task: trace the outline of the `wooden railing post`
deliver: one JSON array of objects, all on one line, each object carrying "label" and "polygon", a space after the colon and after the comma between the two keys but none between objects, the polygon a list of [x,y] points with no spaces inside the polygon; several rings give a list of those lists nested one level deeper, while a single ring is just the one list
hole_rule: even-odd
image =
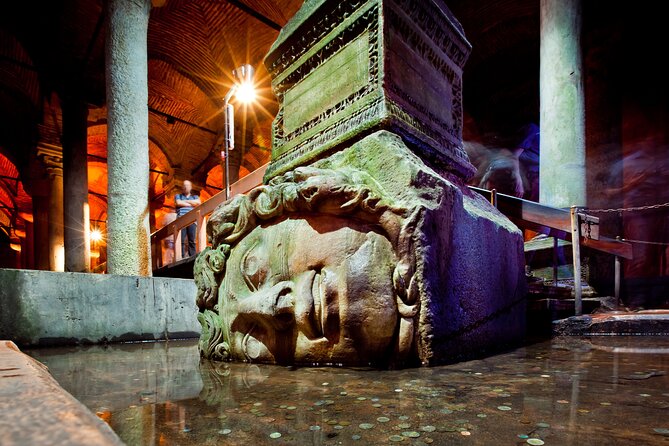
[{"label": "wooden railing post", "polygon": [[207,246],[206,229],[206,225],[208,219],[206,215],[202,215],[202,211],[198,210],[197,222],[196,247],[196,252],[198,253],[202,251]]},{"label": "wooden railing post", "polygon": [[576,316],[582,316],[582,294],[581,271],[580,244],[580,239],[581,235],[580,226],[579,207],[573,205],[570,210],[572,246],[574,285],[575,311]]},{"label": "wooden railing post", "polygon": [[174,228],[174,262],[179,262],[182,258],[182,244],[181,229],[175,223]]}]

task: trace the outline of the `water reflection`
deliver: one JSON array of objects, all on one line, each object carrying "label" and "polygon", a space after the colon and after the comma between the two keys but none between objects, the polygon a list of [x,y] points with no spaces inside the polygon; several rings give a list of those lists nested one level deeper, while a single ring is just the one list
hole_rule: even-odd
[{"label": "water reflection", "polygon": [[334,445],[341,444],[545,444],[549,445],[616,444],[669,444],[669,339],[629,337],[619,338],[610,337],[587,340],[571,338],[533,345],[493,357],[441,367],[395,371],[375,371],[355,369],[296,369],[258,365],[199,362],[195,343],[149,344],[77,350],[44,350],[29,352],[46,364],[59,382],[94,411],[109,410],[102,415],[129,445],[260,444]]}]

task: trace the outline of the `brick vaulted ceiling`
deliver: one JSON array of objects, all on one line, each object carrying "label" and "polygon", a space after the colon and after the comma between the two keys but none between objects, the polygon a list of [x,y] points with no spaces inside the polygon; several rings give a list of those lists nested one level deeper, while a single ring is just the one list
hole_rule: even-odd
[{"label": "brick vaulted ceiling", "polygon": [[224,96],[232,84],[232,69],[249,62],[257,69],[256,79],[261,93],[259,106],[250,122],[251,126],[268,119],[275,113],[274,101],[269,89],[269,79],[261,60],[279,33],[275,28],[253,16],[253,11],[279,26],[283,26],[302,4],[301,0],[274,1],[260,0],[246,0],[242,3],[222,0],[169,0],[164,7],[152,9],[149,30],[149,107],[203,128],[194,127],[179,121],[174,122],[155,112],[150,115],[152,140],[163,149],[171,165],[196,174],[207,174],[200,168],[209,157],[215,157],[217,152],[214,147],[223,125],[223,119],[220,113]]},{"label": "brick vaulted ceiling", "polygon": [[[152,8],[148,32],[150,135],[151,169],[166,173],[161,180],[152,178],[152,195],[161,195],[167,177],[177,170],[202,183],[221,181],[216,144],[223,126],[221,111],[222,99],[232,83],[232,69],[249,62],[257,69],[256,79],[260,88],[260,104],[254,108],[247,122],[249,126],[237,141],[247,146],[254,144],[264,149],[249,152],[241,161],[240,173],[248,172],[266,161],[270,122],[277,109],[262,60],[283,25],[301,6],[303,0],[153,0],[164,5]],[[106,155],[105,70],[104,51],[106,14],[103,0],[53,0],[38,3],[23,1],[7,2],[0,17],[0,153],[13,163],[24,178],[38,138],[38,125],[52,122],[58,128],[62,120],[52,99],[55,93],[63,101],[73,94],[81,96],[91,105],[89,136],[91,191],[103,201],[106,192],[104,159]],[[521,109],[535,110],[536,74],[538,67],[538,0],[446,0],[462,23],[474,49],[465,71],[465,107],[476,119],[494,121],[503,115],[520,121],[532,118]],[[508,103],[520,111],[508,113]]]},{"label": "brick vaulted ceiling", "polygon": [[[167,0],[162,7],[152,7],[148,30],[150,163],[152,169],[166,174],[151,173],[151,196],[161,196],[167,176],[177,169],[183,175],[193,175],[204,184],[209,172],[218,162],[216,144],[223,126],[221,111],[222,99],[232,83],[232,70],[242,64],[249,63],[256,67],[260,98],[248,122],[251,129],[246,145],[251,145],[256,138],[252,130],[256,127],[267,133],[276,105],[269,89],[269,80],[262,64],[263,57],[278,34],[278,30],[301,6],[302,0]],[[58,135],[61,123],[59,104],[72,95],[81,97],[93,107],[89,116],[89,168],[91,201],[101,201],[100,207],[92,203],[92,212],[99,208],[97,217],[104,218],[106,188],[105,43],[105,0],[54,0],[37,4],[30,2],[8,2],[0,16],[0,153],[19,171],[25,183],[40,133],[39,125],[49,124],[48,133]],[[10,176],[17,173],[1,166],[3,175]],[[259,135],[258,139],[266,141],[268,135]],[[54,93],[61,98],[53,104]]]},{"label": "brick vaulted ceiling", "polygon": [[[179,118],[174,124],[168,124],[164,115],[154,113],[151,120],[150,137],[164,152],[169,162],[186,170],[194,168],[205,159],[223,125],[219,112],[223,97],[231,84],[231,71],[241,64],[250,63],[258,69],[257,78],[264,93],[260,103],[269,113],[259,112],[257,116],[270,117],[274,110],[266,72],[262,65],[263,57],[278,34],[278,29],[301,7],[302,0],[168,0],[163,7],[154,7],[151,13],[148,36],[149,78],[149,106],[158,112]],[[31,6],[31,2],[10,2],[0,18],[0,110],[27,109],[20,117],[22,121],[35,121],[35,111],[41,108],[41,97],[48,97],[53,90],[64,97],[73,93],[82,95],[87,102],[99,106],[104,106],[104,48],[105,16],[103,0],[56,0]],[[179,119],[213,131],[211,132],[182,123]]]}]

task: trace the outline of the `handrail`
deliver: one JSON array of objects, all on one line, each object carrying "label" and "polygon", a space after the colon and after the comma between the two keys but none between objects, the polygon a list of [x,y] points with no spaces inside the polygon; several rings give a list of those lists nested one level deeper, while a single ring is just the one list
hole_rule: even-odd
[{"label": "handrail", "polygon": [[[557,208],[511,196],[476,187],[468,187],[491,201],[495,195],[498,209],[520,228],[536,230],[540,232],[546,232],[546,228],[550,229],[548,235],[571,242],[571,234],[572,230],[570,210]],[[632,259],[632,244],[600,235],[597,240],[581,236],[581,245],[627,259]],[[583,212],[587,214],[587,208],[582,208]]]},{"label": "handrail", "polygon": [[[207,246],[206,231],[206,226],[209,215],[221,204],[226,202],[225,191],[221,191],[190,211],[159,229],[151,234],[152,265],[154,270],[182,260],[181,243],[181,230],[197,222],[196,239],[196,253],[200,252]],[[261,183],[268,164],[266,164],[230,185],[230,198],[240,194],[246,193]],[[163,262],[163,240],[172,238],[174,255],[172,261]]]},{"label": "handrail", "polygon": [[[590,229],[592,225],[598,226],[599,219],[587,214],[587,208],[576,206],[572,206],[569,210],[561,209],[503,194],[488,190],[470,186],[470,189],[484,196],[497,208],[519,227],[526,229],[533,229],[560,239],[571,241],[574,278],[575,315],[579,317],[582,313],[581,257],[580,252],[581,245],[600,251],[615,255],[615,277],[614,282],[615,296],[619,301],[621,277],[620,257],[628,259],[633,259],[632,244],[620,240],[601,236],[596,228],[596,237],[590,237],[588,233],[583,236],[583,227]],[[554,262],[554,281],[557,282],[557,267]],[[554,241],[554,260],[558,242]]]},{"label": "handrail", "polygon": [[[581,245],[616,256],[616,291],[620,288],[619,257],[632,259],[632,244],[599,235],[593,238],[581,236],[581,224],[598,220],[587,215],[587,208],[573,207],[568,210],[553,207],[473,186],[469,186],[470,190],[480,194],[486,198],[502,213],[520,228],[536,230],[556,238],[571,241],[576,237],[577,243],[572,243],[575,277],[580,275],[580,249]],[[154,270],[167,265],[163,264],[163,240],[172,238],[174,245],[174,258],[166,264],[176,263],[181,260],[181,229],[197,222],[196,239],[196,252],[202,251],[207,245],[206,226],[209,216],[218,206],[226,201],[225,192],[220,192],[192,210],[156,231],[151,236],[152,260]],[[247,192],[261,184],[268,165],[267,163],[230,186],[230,197]],[[575,280],[576,312],[580,315],[581,299],[580,280]]]}]

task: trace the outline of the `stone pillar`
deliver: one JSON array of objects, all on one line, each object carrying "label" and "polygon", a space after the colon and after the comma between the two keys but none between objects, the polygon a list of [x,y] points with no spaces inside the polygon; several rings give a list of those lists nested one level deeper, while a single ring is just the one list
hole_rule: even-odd
[{"label": "stone pillar", "polygon": [[586,205],[585,144],[585,118],[580,35],[581,31],[581,0],[541,0],[540,83],[540,125],[541,129],[540,150],[540,203],[558,207],[568,207],[572,205]]},{"label": "stone pillar", "polygon": [[48,232],[49,224],[48,201],[48,184],[44,184],[43,187],[32,187],[36,191],[32,198],[33,206],[33,237],[34,267],[39,270],[50,270],[49,259],[49,241]]},{"label": "stone pillar", "polygon": [[147,30],[151,4],[149,0],[109,0],[108,5],[108,28],[106,38],[106,89],[108,113],[108,270],[111,274],[134,275],[151,275],[148,190],[149,182],[148,118]]},{"label": "stone pillar", "polygon": [[63,217],[63,180],[62,157],[61,153],[55,148],[40,146],[38,149],[38,155],[42,160],[48,175],[48,262],[49,270],[54,271],[64,271],[64,240]]},{"label": "stone pillar", "polygon": [[87,272],[90,268],[90,234],[88,192],[87,149],[87,120],[88,108],[86,103],[78,99],[68,99],[63,102],[63,131],[62,135],[63,151],[63,158],[64,214],[65,270],[73,272]]}]

